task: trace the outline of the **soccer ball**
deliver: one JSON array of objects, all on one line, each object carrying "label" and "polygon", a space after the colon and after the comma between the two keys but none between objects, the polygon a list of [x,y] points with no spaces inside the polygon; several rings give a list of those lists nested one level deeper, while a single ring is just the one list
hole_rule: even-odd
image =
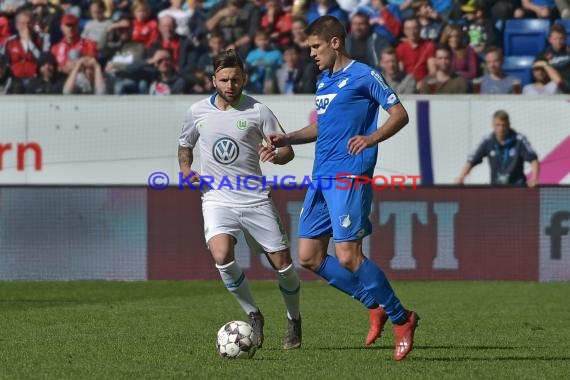
[{"label": "soccer ball", "polygon": [[223,325],[218,331],[216,345],[220,355],[225,358],[233,358],[248,359],[253,357],[257,348],[257,337],[251,326],[247,323],[242,321],[232,321]]}]

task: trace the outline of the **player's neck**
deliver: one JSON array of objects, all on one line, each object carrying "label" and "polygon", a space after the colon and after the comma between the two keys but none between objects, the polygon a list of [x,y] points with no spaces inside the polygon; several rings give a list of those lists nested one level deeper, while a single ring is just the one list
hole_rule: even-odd
[{"label": "player's neck", "polygon": [[217,94],[216,95],[214,99],[214,105],[219,109],[225,111],[227,110],[236,108],[240,104],[242,100],[243,94],[240,94],[240,96],[236,98],[236,100],[231,103],[227,102],[227,101]]},{"label": "player's neck", "polygon": [[335,73],[343,69],[347,66],[352,62],[352,59],[347,55],[343,54],[339,54],[331,70],[331,73]]}]

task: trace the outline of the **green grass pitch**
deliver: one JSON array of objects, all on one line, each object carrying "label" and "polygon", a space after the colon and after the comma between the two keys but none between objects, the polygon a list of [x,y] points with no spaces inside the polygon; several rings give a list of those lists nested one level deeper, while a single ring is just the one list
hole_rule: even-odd
[{"label": "green grass pitch", "polygon": [[304,324],[303,349],[287,352],[280,349],[286,325],[284,307],[276,282],[253,282],[252,290],[266,318],[265,343],[252,360],[226,360],[219,357],[215,348],[216,331],[224,322],[246,317],[219,281],[190,282],[0,282],[0,378],[13,379],[182,379],[379,379],[569,379],[570,372],[570,284],[549,284],[500,282],[395,282],[394,287],[406,306],[418,311],[422,319],[416,333],[415,348],[405,361],[397,363],[392,360],[393,336],[390,324],[376,346],[363,348],[363,340],[368,328],[367,313],[357,302],[322,283],[304,282],[302,286],[302,312]]}]

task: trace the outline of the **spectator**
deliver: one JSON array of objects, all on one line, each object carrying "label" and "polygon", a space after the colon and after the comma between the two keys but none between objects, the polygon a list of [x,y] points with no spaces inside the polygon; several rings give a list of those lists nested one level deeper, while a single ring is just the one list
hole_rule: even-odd
[{"label": "spectator", "polygon": [[380,53],[384,48],[391,46],[388,40],[372,32],[370,27],[368,15],[356,12],[350,19],[350,33],[347,34],[345,44],[347,51],[352,58],[371,66],[377,66]]},{"label": "spectator", "polygon": [[[136,80],[128,75],[129,66],[140,60],[144,57],[144,44],[132,41],[132,36],[133,30],[131,21],[127,18],[124,18],[113,25],[113,34],[114,38],[109,42],[105,55],[107,63],[105,67],[105,72],[108,76],[108,84],[113,88],[110,92],[117,95],[137,93],[142,93]],[[146,87],[142,89],[146,94]]]},{"label": "spectator", "polygon": [[239,55],[243,57],[247,56],[252,47],[255,34],[259,28],[260,22],[260,12],[259,8],[251,2],[246,0],[223,0],[211,10],[211,15],[206,22],[206,29],[210,32],[216,29],[220,30],[224,36],[224,40],[227,44],[226,49],[236,49]]},{"label": "spectator", "polygon": [[8,18],[3,15],[0,15],[0,46],[2,46],[6,40],[10,37],[10,22]]},{"label": "spectator", "polygon": [[293,18],[292,33],[292,38],[293,44],[300,48],[300,58],[303,65],[308,64],[314,64],[314,62],[310,56],[310,49],[308,46],[307,37],[305,33],[305,30],[308,25],[306,19],[301,16],[296,16]]},{"label": "spectator", "polygon": [[132,38],[133,42],[138,42],[143,44],[145,48],[149,48],[154,43],[158,36],[158,32],[157,21],[151,18],[151,9],[147,1],[148,0],[134,0],[132,6],[132,11],[134,19],[133,22],[133,33]]},{"label": "spectator", "polygon": [[418,20],[420,27],[420,38],[433,41],[437,43],[439,41],[443,25],[437,13],[430,4],[428,0],[421,0],[413,3],[413,8],[415,16]]},{"label": "spectator", "polygon": [[108,30],[109,30],[112,24],[111,20],[105,18],[104,14],[106,10],[106,6],[103,0],[93,0],[90,5],[89,9],[91,20],[87,21],[81,35],[82,38],[92,40],[96,42],[98,51],[102,51],[106,47]]},{"label": "spectator", "polygon": [[505,75],[502,69],[503,61],[503,56],[502,49],[497,47],[489,47],[486,52],[485,57],[485,62],[487,73],[477,81],[480,82],[480,92],[484,94],[507,94],[520,93],[522,89],[521,86],[521,81],[517,78]]},{"label": "spectator", "polygon": [[13,76],[9,67],[7,58],[2,54],[0,52],[0,95],[13,94],[20,94],[24,93],[24,87],[21,80]]},{"label": "spectator", "polygon": [[522,92],[525,95],[552,95],[559,94],[563,92],[568,93],[569,91],[567,82],[562,77],[558,71],[550,65],[543,58],[535,61],[532,67],[533,82],[524,86]]},{"label": "spectator", "polygon": [[559,73],[563,76],[566,81],[570,83],[570,49],[566,44],[566,29],[561,25],[555,24],[550,28],[548,40],[549,46],[537,58],[545,58],[551,66],[558,70]]},{"label": "spectator", "polygon": [[316,82],[317,74],[315,65],[302,65],[300,48],[296,45],[290,45],[284,49],[283,57],[284,63],[277,71],[277,83],[280,94],[313,94],[316,90],[315,86]]},{"label": "spectator", "polygon": [[521,8],[517,8],[514,13],[514,18],[533,18],[554,19],[558,17],[558,13],[556,7],[555,0],[521,0]]},{"label": "spectator", "polygon": [[38,95],[47,94],[62,94],[65,79],[57,70],[57,65],[54,55],[48,52],[41,55],[38,60],[38,72],[36,77],[30,80],[30,81],[26,87],[26,93]]},{"label": "spectator", "polygon": [[64,95],[77,94],[89,94],[102,95],[106,93],[106,86],[101,67],[94,57],[84,56],[72,62],[73,66],[72,70],[64,83],[63,92]]},{"label": "spectator", "polygon": [[436,12],[443,20],[445,23],[448,20],[453,8],[453,0],[431,0],[432,7],[433,7]]},{"label": "spectator", "polygon": [[279,48],[283,48],[291,43],[291,34],[293,21],[291,12],[288,10],[284,10],[280,0],[267,0],[265,3],[266,11],[265,15],[261,18],[260,28],[270,30],[271,41],[276,44]]},{"label": "spectator", "polygon": [[15,22],[16,26],[17,34],[11,36],[0,48],[0,52],[8,58],[9,63],[13,76],[20,79],[25,83],[36,75],[37,67],[37,60],[43,51],[49,51],[49,36],[45,33],[35,33],[32,28],[32,13],[28,10],[24,10],[17,13]]},{"label": "spectator", "polygon": [[430,73],[435,72],[434,60],[435,52],[435,45],[430,41],[420,38],[420,29],[418,21],[415,17],[404,21],[404,35],[407,37],[396,47],[396,53],[405,73],[413,75],[418,83],[426,77]]},{"label": "spectator", "polygon": [[[146,52],[146,57],[152,57],[157,50],[160,49],[167,50],[170,54],[172,60],[176,70],[184,69],[186,65],[195,63],[198,52],[192,49],[187,38],[182,37],[175,33],[175,20],[170,16],[166,15],[159,18],[159,35],[155,41]],[[195,53],[196,57],[190,56],[191,51]]]},{"label": "spectator", "polygon": [[398,6],[402,19],[413,17],[415,13],[413,7],[414,0],[387,0],[388,5],[394,5]]},{"label": "spectator", "polygon": [[40,33],[46,33],[50,36],[49,41],[51,45],[56,41],[61,38],[61,32],[58,23],[63,12],[61,7],[58,7],[47,0],[30,0],[18,10],[18,12],[26,10],[32,12],[32,27],[35,32]]},{"label": "spectator", "polygon": [[460,26],[456,25],[447,25],[444,30],[441,37],[441,43],[450,47],[452,54],[452,66],[453,70],[464,77],[468,80],[474,79],[478,74],[478,60],[477,55],[473,48],[472,48],[466,44],[466,39]]},{"label": "spectator", "polygon": [[336,0],[314,0],[310,2],[309,8],[306,13],[306,19],[309,25],[318,18],[325,15],[333,16],[340,20],[346,27],[348,20],[348,13],[342,10],[339,6]]},{"label": "spectator", "polygon": [[464,13],[464,31],[468,37],[468,43],[482,59],[483,53],[488,46],[492,46],[497,44],[497,32],[493,21],[487,17],[486,8],[482,5],[483,1],[470,0],[469,3],[461,8]]},{"label": "spectator", "polygon": [[469,85],[467,81],[463,76],[459,75],[453,70],[452,63],[452,50],[446,45],[439,45],[436,50],[435,55],[435,62],[436,70],[434,75],[431,75],[424,78],[420,84],[420,93],[425,94],[466,94],[469,89]]},{"label": "spectator", "polygon": [[[491,184],[497,186],[513,185],[533,187],[538,184],[539,172],[539,162],[536,154],[525,136],[517,132],[511,128],[508,113],[502,110],[497,110],[493,116],[493,132],[483,140],[473,154],[470,155],[460,174],[456,179],[456,183],[463,184],[467,176],[473,167],[481,163],[484,156],[488,159],[491,172]],[[531,162],[531,176],[528,182],[524,173],[524,161]]]},{"label": "spectator", "polygon": [[163,16],[168,16],[172,17],[175,21],[176,26],[175,29],[175,33],[181,36],[188,37],[192,36],[191,35],[189,24],[190,19],[193,15],[195,11],[191,8],[183,8],[184,0],[170,0],[170,7],[159,12],[158,17],[159,21]]},{"label": "spectator", "polygon": [[248,74],[248,83],[246,88],[252,93],[260,93],[271,94],[276,92],[276,76],[277,69],[283,64],[283,57],[280,50],[271,47],[270,42],[269,31],[261,29],[256,32],[255,39],[256,49],[252,50],[246,58],[246,67]]},{"label": "spectator", "polygon": [[165,95],[184,94],[185,84],[184,79],[176,72],[171,55],[168,50],[160,49],[156,51],[151,59],[152,64],[154,64],[159,74],[158,78],[151,83],[149,94],[152,95]]},{"label": "spectator", "polygon": [[416,81],[413,75],[407,74],[400,70],[400,67],[395,50],[391,47],[382,50],[380,57],[380,61],[379,66],[386,81],[396,92],[398,94],[412,94],[416,92]]},{"label": "spectator", "polygon": [[396,44],[401,31],[401,18],[398,5],[386,5],[385,0],[371,0],[369,4],[359,6],[356,11],[359,13],[363,13],[369,16],[369,20],[373,33],[387,40],[391,44]]},{"label": "spectator", "polygon": [[81,38],[79,34],[79,19],[75,16],[71,14],[65,14],[61,20],[61,27],[63,34],[62,40],[53,46],[52,45],[51,53],[55,56],[59,71],[65,74],[70,73],[74,67],[77,67],[75,61],[83,56],[94,57],[97,55],[96,41]]},{"label": "spectator", "polygon": [[210,76],[214,75],[214,66],[213,68],[214,59],[222,50],[224,46],[223,34],[219,32],[212,32],[208,39],[208,49],[202,52],[197,61],[196,68],[204,71],[206,75]]}]

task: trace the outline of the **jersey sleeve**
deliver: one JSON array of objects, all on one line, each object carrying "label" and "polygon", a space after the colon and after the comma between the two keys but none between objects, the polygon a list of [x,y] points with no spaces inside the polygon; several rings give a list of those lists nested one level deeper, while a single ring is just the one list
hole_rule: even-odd
[{"label": "jersey sleeve", "polygon": [[536,152],[534,150],[530,144],[526,136],[518,134],[522,144],[521,145],[522,149],[521,150],[521,155],[524,160],[528,162],[531,162],[538,159]]},{"label": "jersey sleeve", "polygon": [[385,110],[387,110],[396,104],[400,103],[399,97],[397,96],[395,92],[387,83],[381,73],[371,68],[368,74],[367,73],[368,80],[361,81],[365,84],[369,96],[373,99]]},{"label": "jersey sleeve", "polygon": [[269,134],[283,134],[285,133],[280,124],[278,120],[274,114],[265,104],[259,103],[260,117],[260,123],[259,123],[262,135],[265,137]]},{"label": "jersey sleeve", "polygon": [[199,137],[199,132],[195,124],[193,114],[191,108],[187,112],[185,121],[183,125],[182,130],[179,137],[179,146],[182,147],[189,148],[193,149]]},{"label": "jersey sleeve", "polygon": [[475,166],[481,163],[483,158],[488,155],[489,151],[489,139],[485,137],[481,142],[474,152],[470,155],[468,157],[467,162],[471,164],[473,166]]}]

